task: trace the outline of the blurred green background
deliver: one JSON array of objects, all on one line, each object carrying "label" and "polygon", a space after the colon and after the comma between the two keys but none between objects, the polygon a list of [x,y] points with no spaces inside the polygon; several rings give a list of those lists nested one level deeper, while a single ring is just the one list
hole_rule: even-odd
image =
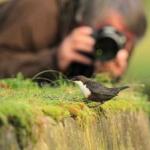
[{"label": "blurred green background", "polygon": [[[143,39],[138,45],[135,50],[132,58],[130,63],[128,71],[125,77],[130,80],[136,79],[141,80],[148,80],[150,81],[150,50],[150,29],[148,29],[146,35]],[[148,18],[148,22],[150,25],[150,10],[149,12],[150,6],[150,0],[144,0],[146,13]]]}]

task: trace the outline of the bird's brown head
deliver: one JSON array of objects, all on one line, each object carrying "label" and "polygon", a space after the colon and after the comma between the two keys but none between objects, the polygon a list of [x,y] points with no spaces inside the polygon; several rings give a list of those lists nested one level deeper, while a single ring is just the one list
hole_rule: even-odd
[{"label": "bird's brown head", "polygon": [[81,81],[82,83],[86,83],[86,81],[90,80],[86,77],[81,75],[80,76],[76,76],[72,78],[72,81]]}]

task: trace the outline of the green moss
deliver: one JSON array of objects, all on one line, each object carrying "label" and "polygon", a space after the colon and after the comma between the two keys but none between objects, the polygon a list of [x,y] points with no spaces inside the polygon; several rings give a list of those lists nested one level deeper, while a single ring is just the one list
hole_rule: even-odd
[{"label": "green moss", "polygon": [[64,107],[58,106],[45,106],[41,108],[44,114],[49,116],[58,121],[59,121],[65,118],[70,116],[70,112],[66,109],[62,108]]},{"label": "green moss", "polygon": [[[52,118],[57,121],[60,121],[68,117],[71,117],[78,121],[81,126],[85,126],[90,122],[95,120],[99,113],[100,108],[96,109],[89,108],[87,104],[82,101],[83,97],[78,87],[72,85],[67,83],[63,82],[61,86],[55,87],[51,87],[47,86],[43,88],[39,88],[36,84],[31,82],[30,80],[25,80],[21,76],[16,79],[12,79],[4,80],[0,81],[0,103],[1,101],[0,110],[0,125],[8,125],[10,124],[15,127],[18,140],[21,146],[26,143],[22,140],[24,136],[27,137],[34,137],[32,132],[32,128],[37,124],[39,117],[47,116]],[[131,88],[131,89],[127,90],[123,92],[116,98],[102,105],[101,107],[106,115],[114,114],[114,113],[130,111],[134,112],[138,111],[142,109],[150,115],[150,111],[149,102],[147,102],[147,96]],[[111,85],[110,81],[106,82],[106,79],[104,83]]]}]

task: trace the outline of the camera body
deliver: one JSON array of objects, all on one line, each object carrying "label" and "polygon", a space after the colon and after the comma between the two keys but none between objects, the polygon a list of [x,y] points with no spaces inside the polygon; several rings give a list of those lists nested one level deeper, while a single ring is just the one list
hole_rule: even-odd
[{"label": "camera body", "polygon": [[108,61],[116,57],[117,54],[119,50],[120,50],[125,47],[126,41],[127,43],[127,39],[126,37],[123,33],[118,31],[117,29],[112,26],[104,26],[104,27],[94,32],[93,37],[96,41],[96,43],[94,47],[94,58],[99,60],[102,61]]}]

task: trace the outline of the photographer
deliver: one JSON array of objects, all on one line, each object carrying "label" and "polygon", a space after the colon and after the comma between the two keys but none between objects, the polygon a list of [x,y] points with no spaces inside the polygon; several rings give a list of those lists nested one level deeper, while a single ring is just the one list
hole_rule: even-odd
[{"label": "photographer", "polygon": [[[27,77],[31,77],[41,71],[51,69],[60,71],[69,76],[73,76],[79,74],[83,74],[90,77],[94,72],[108,72],[115,78],[122,76],[126,69],[132,50],[139,39],[144,35],[146,28],[146,19],[141,5],[140,0],[132,1],[134,0],[116,0],[112,2],[112,0],[78,0],[74,1],[70,0],[12,0],[1,6],[0,17],[0,77],[14,77],[18,72],[22,72]],[[111,55],[112,57],[104,60],[95,57],[96,53],[96,45],[101,41],[99,41],[102,36],[102,32],[99,36],[94,36],[94,34],[104,30],[104,34],[111,26],[112,37],[113,41],[118,47],[117,51]],[[118,41],[123,34],[124,40],[123,44],[118,44]],[[105,46],[111,44],[106,42]],[[108,56],[112,50],[110,48]],[[114,37],[118,36],[118,40]]]}]

